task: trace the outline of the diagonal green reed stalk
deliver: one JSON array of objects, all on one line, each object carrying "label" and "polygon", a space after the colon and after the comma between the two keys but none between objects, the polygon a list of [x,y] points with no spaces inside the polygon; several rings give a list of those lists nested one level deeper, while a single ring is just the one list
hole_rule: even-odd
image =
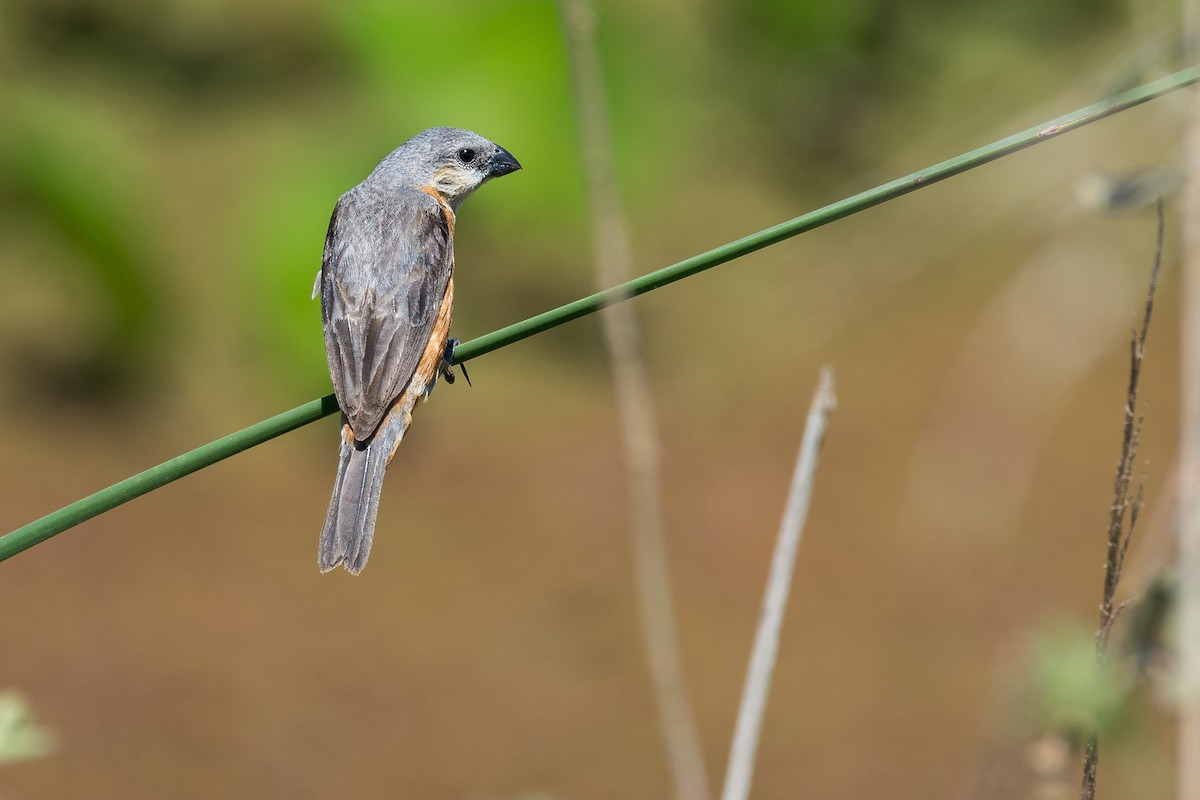
[{"label": "diagonal green reed stalk", "polygon": [[[557,326],[727,262],[1008,155],[1200,81],[1200,66],[1193,66],[943,162],[879,186],[614,287],[577,300],[462,344],[455,353],[455,363],[470,360]],[[0,537],[0,562],[92,517],[219,461],[338,411],[333,395],[303,405],[205,445],[124,480]]]}]

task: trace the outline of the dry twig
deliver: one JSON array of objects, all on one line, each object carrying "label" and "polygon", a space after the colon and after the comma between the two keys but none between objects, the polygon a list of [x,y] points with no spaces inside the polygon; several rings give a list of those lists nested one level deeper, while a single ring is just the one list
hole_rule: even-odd
[{"label": "dry twig", "polygon": [[[1156,250],[1141,327],[1133,331],[1130,342],[1130,364],[1121,450],[1114,483],[1113,503],[1110,510],[1102,600],[1095,641],[1097,663],[1102,669],[1106,663],[1111,629],[1125,604],[1115,604],[1115,597],[1126,555],[1143,503],[1144,483],[1139,481],[1131,497],[1130,491],[1133,486],[1133,473],[1144,417],[1136,412],[1137,395],[1146,342],[1162,261],[1164,230],[1163,202],[1160,198],[1156,204],[1158,225]],[[1094,800],[1098,759],[1098,735],[1092,731],[1086,745],[1081,792],[1081,800]]]},{"label": "dry twig", "polygon": [[826,366],[822,372],[810,406],[803,437],[773,557],[757,632],[748,669],[727,768],[722,800],[745,800],[749,793],[760,730],[776,656],[784,611],[788,597],[798,549],[812,494],[818,455],[825,436],[829,418],[836,406],[833,372]]},{"label": "dry twig", "polygon": [[[676,797],[680,800],[708,800],[710,794],[702,750],[686,694],[671,601],[662,507],[658,434],[649,381],[640,346],[638,325],[633,306],[626,303],[604,309],[601,317],[612,373],[625,450],[639,603],[646,649],[671,767]],[[629,237],[617,190],[599,54],[595,43],[596,15],[588,0],[560,0],[572,73],[572,81],[593,230],[597,284],[602,287],[626,281],[632,272]]]}]

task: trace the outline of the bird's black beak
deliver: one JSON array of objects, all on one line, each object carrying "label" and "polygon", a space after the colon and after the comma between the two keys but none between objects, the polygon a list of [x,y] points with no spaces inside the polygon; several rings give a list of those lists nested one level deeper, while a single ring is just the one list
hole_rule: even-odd
[{"label": "bird's black beak", "polygon": [[488,158],[487,175],[490,178],[504,176],[521,169],[520,163],[508,151],[498,146],[496,152]]}]

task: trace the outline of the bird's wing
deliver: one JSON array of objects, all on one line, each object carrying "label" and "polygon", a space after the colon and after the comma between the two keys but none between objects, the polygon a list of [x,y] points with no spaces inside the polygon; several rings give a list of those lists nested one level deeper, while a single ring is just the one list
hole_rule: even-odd
[{"label": "bird's wing", "polygon": [[433,330],[451,274],[453,261],[450,220],[432,196],[416,191],[367,196],[353,190],[339,200],[329,225],[322,268],[321,299],[327,357],[336,396],[356,439],[365,440],[373,434],[388,408],[409,382]]}]

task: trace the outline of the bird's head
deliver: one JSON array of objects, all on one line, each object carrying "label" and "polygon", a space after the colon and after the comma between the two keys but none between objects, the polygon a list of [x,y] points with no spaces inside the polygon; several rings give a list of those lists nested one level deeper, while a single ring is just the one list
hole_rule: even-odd
[{"label": "bird's head", "polygon": [[507,150],[473,132],[457,128],[437,127],[419,133],[399,147],[379,167],[386,168],[390,164],[417,180],[420,185],[434,190],[456,211],[460,204],[486,181],[521,169],[521,165]]}]

